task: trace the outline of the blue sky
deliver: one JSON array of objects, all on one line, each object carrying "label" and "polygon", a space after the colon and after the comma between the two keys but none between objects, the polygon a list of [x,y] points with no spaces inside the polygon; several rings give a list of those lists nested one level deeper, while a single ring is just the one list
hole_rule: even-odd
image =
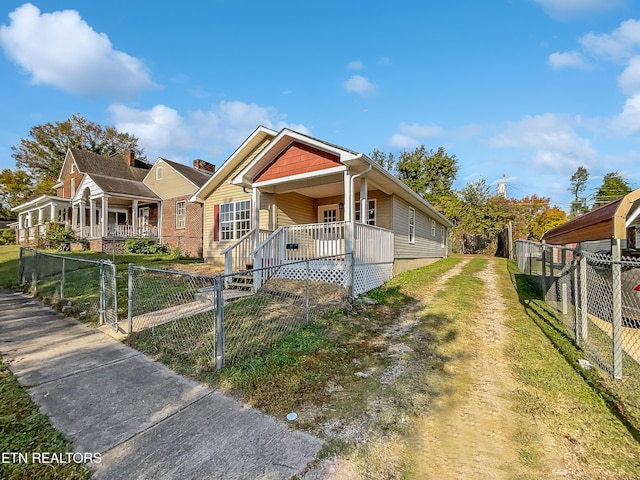
[{"label": "blue sky", "polygon": [[366,154],[375,149],[397,153],[424,144],[428,149],[443,146],[460,161],[457,188],[483,177],[494,187],[506,173],[508,196],[543,195],[567,211],[570,203],[569,178],[580,164],[591,173],[587,194],[592,195],[606,172],[620,171],[635,189],[640,187],[640,10],[640,2],[630,0],[454,0],[447,2],[333,0],[318,2],[220,0],[173,2],[119,1],[99,2],[50,0],[30,3],[3,0],[0,6],[0,168],[15,168],[10,149],[35,125],[64,120],[74,113],[136,135],[151,161],[160,156],[188,164],[197,157],[220,165],[256,126],[288,127]]}]

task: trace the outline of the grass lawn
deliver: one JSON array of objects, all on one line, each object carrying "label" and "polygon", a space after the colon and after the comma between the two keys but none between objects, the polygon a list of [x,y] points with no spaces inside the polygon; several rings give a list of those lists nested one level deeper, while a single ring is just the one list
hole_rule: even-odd
[{"label": "grass lawn", "polygon": [[0,434],[0,452],[13,452],[27,455],[27,463],[18,461],[5,463],[0,462],[0,478],[9,480],[28,479],[50,480],[59,479],[73,480],[78,479],[87,479],[91,477],[90,472],[83,466],[75,463],[57,464],[33,463],[31,459],[34,452],[61,453],[74,453],[71,443],[59,432],[51,426],[46,416],[40,413],[37,406],[31,400],[28,395],[9,370],[8,366],[0,360]]}]

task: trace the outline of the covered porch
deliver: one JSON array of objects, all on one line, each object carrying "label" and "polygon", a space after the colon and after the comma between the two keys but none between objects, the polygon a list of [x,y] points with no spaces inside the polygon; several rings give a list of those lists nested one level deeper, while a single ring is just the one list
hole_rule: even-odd
[{"label": "covered porch", "polygon": [[74,232],[76,237],[85,239],[100,238],[158,237],[161,202],[150,198],[132,198],[128,196],[110,195],[103,192],[93,193],[88,187],[70,203],[69,226]]},{"label": "covered porch", "polygon": [[13,208],[12,211],[16,212],[18,218],[17,223],[16,240],[18,244],[37,244],[46,234],[49,223],[67,224],[70,204],[70,200],[50,195],[44,195]]}]

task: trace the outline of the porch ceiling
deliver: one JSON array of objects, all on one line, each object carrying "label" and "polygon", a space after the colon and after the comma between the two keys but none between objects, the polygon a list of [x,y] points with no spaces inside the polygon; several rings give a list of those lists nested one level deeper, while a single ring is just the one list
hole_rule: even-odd
[{"label": "porch ceiling", "polygon": [[[260,190],[267,193],[272,193],[279,194],[295,192],[314,199],[344,195],[344,177],[342,173],[327,175],[306,179],[279,183],[267,186],[261,186]],[[385,190],[380,187],[378,183],[369,179],[368,190]],[[360,180],[356,178],[354,187],[357,194],[360,190]]]}]

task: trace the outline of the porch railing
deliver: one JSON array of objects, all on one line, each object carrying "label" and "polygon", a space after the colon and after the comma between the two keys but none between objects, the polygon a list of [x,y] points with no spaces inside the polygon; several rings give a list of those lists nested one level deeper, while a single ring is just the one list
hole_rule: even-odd
[{"label": "porch railing", "polygon": [[[232,245],[223,251],[225,262],[224,268],[225,274],[228,274],[249,269],[254,263],[254,259],[253,252],[256,247],[255,238],[255,229],[252,229]],[[273,232],[269,230],[260,229],[258,233],[258,245],[262,244]]]},{"label": "porch railing", "polygon": [[[281,227],[273,233],[254,250],[255,268],[270,267],[310,259],[324,257],[343,257],[352,252],[346,252],[350,228],[345,222],[331,222]],[[393,265],[394,259],[394,235],[392,231],[370,225],[355,223],[353,231],[352,244],[353,261],[355,266],[363,265],[386,264]],[[265,273],[259,273],[260,278],[254,278],[254,289],[258,287],[269,278],[264,277]]]},{"label": "porch railing", "polygon": [[[108,227],[107,236],[116,237],[145,237],[158,238],[158,231],[157,227],[153,226],[137,227],[129,225],[113,225]],[[86,226],[74,229],[75,233],[82,238],[93,238],[102,236],[102,225],[98,224],[93,226]]]}]

